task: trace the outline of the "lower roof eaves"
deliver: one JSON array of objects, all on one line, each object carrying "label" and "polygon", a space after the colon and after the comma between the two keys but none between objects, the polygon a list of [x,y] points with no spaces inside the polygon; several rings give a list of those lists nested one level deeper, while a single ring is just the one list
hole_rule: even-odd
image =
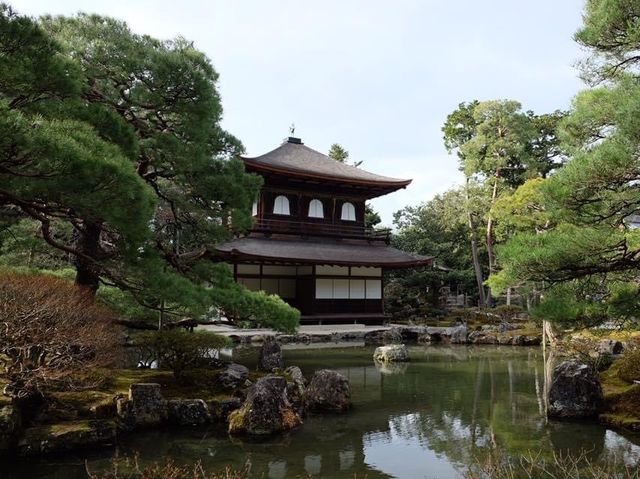
[{"label": "lower roof eaves", "polygon": [[371,242],[364,240],[335,240],[312,238],[306,239],[286,237],[274,237],[248,236],[229,241],[216,247],[214,258],[220,261],[235,262],[264,262],[298,264],[313,264],[380,267],[389,268],[402,268],[424,266],[433,264],[433,257],[416,255],[399,250],[383,243]]}]

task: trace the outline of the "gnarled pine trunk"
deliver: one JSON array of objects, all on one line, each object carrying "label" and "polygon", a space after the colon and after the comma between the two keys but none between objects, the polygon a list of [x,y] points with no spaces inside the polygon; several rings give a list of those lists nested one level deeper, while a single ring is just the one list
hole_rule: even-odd
[{"label": "gnarled pine trunk", "polygon": [[84,222],[81,229],[78,230],[78,236],[76,242],[76,249],[79,254],[75,257],[74,262],[76,269],[75,284],[86,287],[95,293],[99,286],[99,272],[96,263],[100,254],[100,236],[102,228],[100,223]]}]

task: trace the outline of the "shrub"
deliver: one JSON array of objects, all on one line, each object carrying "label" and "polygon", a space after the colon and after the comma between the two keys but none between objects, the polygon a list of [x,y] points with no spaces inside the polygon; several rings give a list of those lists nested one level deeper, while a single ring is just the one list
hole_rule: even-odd
[{"label": "shrub", "polygon": [[189,332],[183,329],[176,328],[162,331],[147,331],[135,334],[132,340],[134,346],[139,349],[141,357],[154,358],[159,362],[160,366],[171,369],[176,377],[182,377],[187,370],[198,367],[210,357],[211,351],[219,349],[229,344],[229,339],[220,335],[206,331],[194,332]]},{"label": "shrub", "polygon": [[619,361],[618,377],[624,381],[631,383],[635,381],[640,381],[640,350],[636,350],[625,353],[623,357]]},{"label": "shrub", "polygon": [[564,347],[565,353],[590,366],[595,371],[601,372],[607,370],[613,363],[613,357],[607,353],[599,352],[594,346],[594,344],[592,340],[575,337],[569,340],[564,342]]},{"label": "shrub", "polygon": [[113,312],[95,299],[89,290],[79,287],[67,280],[43,275],[32,275],[0,271],[0,370],[5,383],[4,394],[17,399],[25,399],[44,395],[51,389],[76,389],[95,386],[95,380],[89,375],[82,376],[78,373],[110,365],[114,359],[118,357],[117,350],[120,345],[120,337]]}]

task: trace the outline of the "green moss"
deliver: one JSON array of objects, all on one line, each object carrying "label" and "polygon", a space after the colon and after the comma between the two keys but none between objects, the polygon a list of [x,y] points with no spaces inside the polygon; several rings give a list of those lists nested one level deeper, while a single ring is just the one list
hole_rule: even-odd
[{"label": "green moss", "polygon": [[49,431],[51,435],[59,436],[73,432],[90,431],[92,430],[92,428],[87,420],[77,421],[67,422],[55,424],[49,426]]},{"label": "green moss", "polygon": [[83,417],[94,417],[96,411],[102,411],[106,408],[112,408],[114,404],[113,398],[115,394],[102,391],[73,391],[71,392],[60,392],[52,393],[52,396],[62,403],[70,406],[77,411]]},{"label": "green moss", "polygon": [[620,329],[615,330],[601,329],[584,329],[575,331],[568,336],[567,339],[573,338],[597,342],[608,339],[615,340],[623,342],[640,343],[640,331]]},{"label": "green moss", "polygon": [[73,433],[88,432],[92,430],[92,428],[88,420],[82,420],[78,421],[70,421],[59,423],[34,427],[27,429],[25,433],[26,439],[31,441],[36,440],[42,440],[49,439],[53,437],[58,437]]},{"label": "green moss", "polygon": [[611,367],[600,375],[605,401],[605,410],[600,419],[605,423],[614,426],[636,431],[640,429],[640,385],[627,382],[620,377],[620,369],[624,364],[624,360],[616,360]]},{"label": "green moss", "polygon": [[[217,379],[221,370],[202,369],[190,370],[181,377],[176,378],[171,371],[144,369],[118,369],[103,372],[108,378],[97,390],[56,392],[52,393],[53,397],[63,404],[77,411],[80,419],[111,418],[115,416],[115,407],[114,396],[119,395],[127,395],[132,384],[137,383],[158,383],[161,387],[161,393],[165,399],[186,399],[197,398],[208,402],[223,401],[233,398],[233,392],[222,388]],[[249,381],[254,382],[267,374],[262,372],[250,372]],[[4,404],[0,396],[0,406]],[[11,401],[7,397],[7,405]]]},{"label": "green moss", "polygon": [[163,370],[143,369],[120,369],[109,371],[109,379],[101,389],[109,392],[127,394],[131,384],[136,383],[158,383],[163,384],[174,380],[172,372]]},{"label": "green moss", "polygon": [[245,419],[246,411],[244,411],[244,408],[241,408],[231,412],[228,419],[229,423],[228,430],[231,434],[244,432],[245,428]]},{"label": "green moss", "polygon": [[527,323],[522,325],[524,326],[519,329],[506,331],[504,334],[511,337],[516,336],[540,336],[542,332],[542,329],[533,323]]},{"label": "green moss", "polygon": [[636,432],[640,432],[640,418],[635,417],[616,414],[605,413],[600,415],[599,418],[602,423],[609,426],[630,430]]},{"label": "green moss", "polygon": [[[187,371],[181,378],[176,378],[171,371],[158,370],[125,369],[112,371],[112,378],[102,390],[112,395],[119,394],[127,394],[131,384],[141,382],[161,384],[161,393],[166,399],[189,398],[198,398],[206,401],[227,399],[233,397],[231,393],[220,386],[217,380],[220,370],[198,369]],[[263,377],[262,373],[254,373],[258,377]],[[251,374],[250,379],[254,381]]]}]

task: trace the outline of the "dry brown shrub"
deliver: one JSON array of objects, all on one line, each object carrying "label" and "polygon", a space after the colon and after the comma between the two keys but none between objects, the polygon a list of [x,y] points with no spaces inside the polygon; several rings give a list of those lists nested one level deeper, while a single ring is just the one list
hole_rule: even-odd
[{"label": "dry brown shrub", "polygon": [[633,351],[626,351],[623,357],[619,361],[618,377],[624,381],[631,383],[635,381],[640,381],[640,350]]},{"label": "dry brown shrub", "polygon": [[143,467],[139,464],[137,457],[132,458],[117,459],[113,459],[111,470],[100,473],[94,473],[87,468],[88,477],[91,479],[242,479],[250,477],[250,463],[245,464],[244,468],[240,469],[235,469],[230,466],[225,467],[221,472],[207,472],[200,462],[190,466],[179,465],[170,459],[166,463],[162,464],[155,463],[151,465]]},{"label": "dry brown shrub", "polygon": [[95,300],[91,292],[66,280],[49,276],[0,271],[0,374],[6,384],[3,391],[5,395],[19,399],[43,395],[51,389],[77,389],[95,386],[95,375],[89,374],[99,368],[109,366],[117,356],[121,337],[115,322],[116,316],[109,308]]}]

